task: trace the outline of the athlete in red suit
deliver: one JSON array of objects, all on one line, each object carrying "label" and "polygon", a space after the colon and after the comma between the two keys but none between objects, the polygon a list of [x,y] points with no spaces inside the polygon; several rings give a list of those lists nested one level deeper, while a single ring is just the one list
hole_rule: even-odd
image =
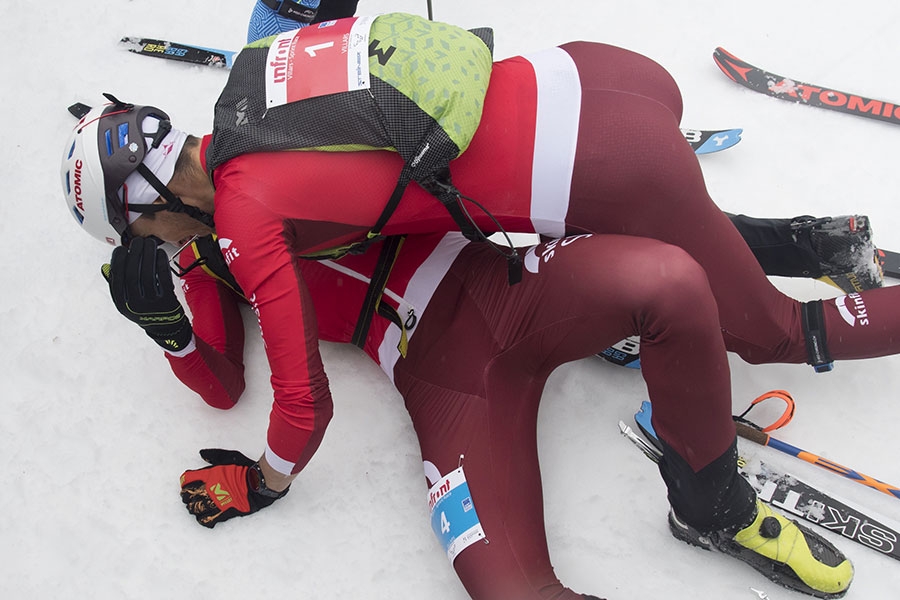
[{"label": "athlete in red suit", "polygon": [[[802,304],[774,289],[728,219],[708,197],[696,158],[678,129],[681,107],[677,86],[660,66],[637,54],[602,44],[574,43],[527,58],[517,57],[495,63],[481,124],[470,148],[451,165],[455,184],[464,193],[482,202],[507,230],[558,236],[588,232],[653,238],[680,247],[701,264],[710,281],[726,346],[750,362],[806,362],[808,355],[802,323]],[[297,472],[309,455],[308,441],[318,439],[318,424],[310,418],[310,408],[330,405],[328,388],[315,345],[315,321],[294,256],[358,239],[376,220],[394,185],[403,160],[390,151],[348,153],[294,152],[248,154],[232,159],[214,171],[216,227],[220,237],[229,240],[225,254],[232,272],[258,309],[274,376],[276,406],[269,434],[269,451],[281,459],[279,470]],[[863,295],[871,326],[851,326],[833,302],[823,306],[830,355],[837,359],[870,357],[900,351],[900,336],[884,335],[884,331],[900,332],[894,289],[877,289]],[[412,185],[383,232],[390,234],[454,230],[456,224],[426,191]],[[480,227],[488,231],[492,224],[485,215],[472,211]],[[596,260],[618,260],[622,253],[613,252]],[[209,138],[205,138],[198,155],[202,161]],[[285,315],[301,315],[284,322]]]}]

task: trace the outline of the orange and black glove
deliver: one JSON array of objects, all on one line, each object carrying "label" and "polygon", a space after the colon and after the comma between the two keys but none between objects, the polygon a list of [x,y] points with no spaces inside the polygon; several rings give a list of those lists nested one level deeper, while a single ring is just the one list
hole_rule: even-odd
[{"label": "orange and black glove", "polygon": [[199,453],[203,459],[212,465],[201,469],[185,471],[181,477],[181,497],[187,509],[201,525],[211,528],[220,522],[236,517],[248,515],[268,506],[288,493],[289,487],[280,492],[268,489],[258,463],[237,451],[218,449],[202,449]]}]

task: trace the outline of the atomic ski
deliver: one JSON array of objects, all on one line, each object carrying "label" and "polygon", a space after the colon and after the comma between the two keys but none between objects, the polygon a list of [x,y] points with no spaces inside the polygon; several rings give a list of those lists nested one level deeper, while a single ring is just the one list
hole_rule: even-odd
[{"label": "atomic ski", "polygon": [[143,55],[173,60],[186,63],[224,68],[231,68],[237,52],[190,45],[150,38],[130,37],[123,37],[120,41],[121,45],[131,52]]},{"label": "atomic ski", "polygon": [[742,129],[702,130],[683,128],[681,130],[684,136],[694,150],[696,154],[706,154],[720,151],[731,147],[738,143],[741,139]]},{"label": "atomic ski", "polygon": [[[761,500],[793,516],[833,532],[896,560],[900,560],[900,533],[859,510],[844,503],[816,488],[744,452],[737,462],[740,474],[751,483]],[[658,461],[662,454],[651,421],[652,408],[649,401],[644,401],[634,418],[638,427],[650,443],[644,440],[623,423],[619,423],[620,431],[640,448],[642,452],[652,460]]]},{"label": "atomic ski", "polygon": [[900,124],[900,107],[895,103],[867,98],[859,95],[832,89],[824,86],[805,83],[768,72],[737,58],[719,46],[712,55],[717,65],[730,79],[752,90],[780,99],[883,121]]}]

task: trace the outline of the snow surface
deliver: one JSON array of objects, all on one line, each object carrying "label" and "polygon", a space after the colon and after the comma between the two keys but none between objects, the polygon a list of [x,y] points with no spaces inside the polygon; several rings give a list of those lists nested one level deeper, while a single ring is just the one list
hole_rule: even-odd
[{"label": "snow surface", "polygon": [[[319,452],[286,498],[262,513],[208,530],[198,526],[179,501],[178,477],[184,469],[202,466],[196,450],[216,446],[260,453],[271,399],[266,362],[258,336],[247,336],[248,390],[231,412],[213,411],[175,381],[157,347],[115,312],[98,270],[110,251],[81,232],[62,205],[58,170],[63,142],[73,122],[64,108],[74,102],[99,103],[105,90],[131,102],[163,106],[181,129],[205,134],[226,72],[167,63],[125,53],[116,46],[121,35],[148,35],[224,48],[241,47],[251,1],[187,2],[179,0],[95,0],[88,2],[3,2],[0,32],[8,55],[0,64],[0,106],[5,113],[0,158],[0,240],[4,293],[0,299],[0,457],[7,473],[0,497],[0,598],[247,598],[460,599],[467,597],[429,530],[421,463],[411,425],[397,394],[378,369],[354,348],[325,344],[323,350],[335,397],[335,417]],[[900,127],[786,103],[744,90],[723,77],[710,58],[716,45],[783,75],[900,103],[898,28],[900,5],[891,0],[861,4],[824,0],[735,2],[642,0],[627,2],[504,0],[434,0],[434,17],[467,27],[494,26],[498,59],[576,39],[604,41],[642,52],[662,62],[678,79],[686,102],[684,125],[700,128],[744,127],[743,141],[728,152],[701,158],[712,195],[727,210],[763,216],[869,214],[880,245],[900,249],[898,189]],[[539,432],[550,549],[560,579],[575,589],[615,599],[757,598],[750,587],[765,590],[773,600],[797,598],[732,559],[684,546],[667,532],[665,491],[653,465],[617,434],[617,420],[628,421],[646,395],[640,374],[592,359],[564,366],[554,373],[545,393]],[[840,363],[831,374],[816,375],[806,366],[751,366],[732,359],[736,410],[767,389],[787,388],[798,401],[797,416],[779,437],[893,484],[900,484],[896,431],[900,416],[900,358]],[[900,563],[828,534],[856,563],[856,579],[847,599],[898,598]],[[899,522],[899,501],[765,448],[765,459]],[[426,0],[361,0],[360,13],[401,11],[426,15]],[[817,282],[779,280],[775,284],[801,300],[835,293]]]}]

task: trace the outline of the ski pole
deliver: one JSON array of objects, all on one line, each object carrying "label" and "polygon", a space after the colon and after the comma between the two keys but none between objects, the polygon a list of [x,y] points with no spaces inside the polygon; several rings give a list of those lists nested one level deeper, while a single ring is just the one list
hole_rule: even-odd
[{"label": "ski pole", "polygon": [[656,463],[659,463],[662,457],[662,452],[647,442],[633,431],[630,427],[620,420],[619,425],[620,433],[639,448],[649,459]]},{"label": "ski pole", "polygon": [[433,21],[433,17],[432,2],[431,0],[427,0],[427,2],[428,20]]},{"label": "ski pole", "polygon": [[896,498],[900,499],[900,488],[883,482],[812,453],[808,452],[772,437],[765,433],[742,423],[736,422],[737,435],[760,445],[767,446],[780,451],[864,485]]}]

